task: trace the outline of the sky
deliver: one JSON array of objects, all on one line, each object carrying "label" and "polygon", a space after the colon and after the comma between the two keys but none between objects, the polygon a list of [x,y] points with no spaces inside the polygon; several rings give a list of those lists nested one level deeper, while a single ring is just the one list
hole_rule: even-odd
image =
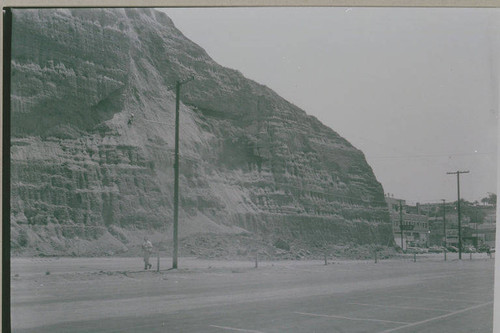
[{"label": "sky", "polygon": [[457,177],[446,172],[470,171],[460,176],[461,197],[469,201],[480,200],[490,192],[497,193],[498,128],[500,36],[500,9],[418,8],[316,8],[162,8],[187,37],[205,49],[210,56],[221,65],[239,70],[244,76],[265,85],[318,119],[341,135],[362,151],[386,192],[411,204],[457,200]]}]

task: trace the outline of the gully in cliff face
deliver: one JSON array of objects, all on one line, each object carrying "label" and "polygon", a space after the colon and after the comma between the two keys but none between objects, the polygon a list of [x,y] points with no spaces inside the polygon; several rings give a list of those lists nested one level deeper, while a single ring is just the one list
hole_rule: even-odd
[{"label": "gully in cliff face", "polygon": [[[160,235],[172,234],[177,214],[185,226],[180,229],[180,238],[205,232],[237,234],[241,232],[252,232],[271,246],[279,238],[302,242],[309,249],[320,231],[325,243],[391,244],[391,228],[382,188],[361,152],[336,133],[268,88],[246,78],[239,72],[220,66],[201,48],[182,35],[164,13],[148,9],[66,9],[62,10],[19,10],[14,13],[12,67],[12,249],[19,253],[66,254],[74,252],[73,236],[88,241],[87,254],[126,253],[141,235],[135,230],[148,229]],[[180,110],[179,213],[173,215],[176,199],[171,198],[174,185],[175,106]],[[184,86],[177,102],[172,86],[185,77],[194,77],[193,81]],[[165,249],[172,245],[170,237],[162,245]]]}]

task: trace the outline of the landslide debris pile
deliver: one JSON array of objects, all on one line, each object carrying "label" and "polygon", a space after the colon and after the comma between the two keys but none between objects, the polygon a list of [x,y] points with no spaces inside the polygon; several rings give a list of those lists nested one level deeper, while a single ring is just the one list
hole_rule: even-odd
[{"label": "landslide debris pile", "polygon": [[391,227],[381,184],[376,179],[362,152],[316,119],[277,95],[274,91],[214,62],[203,49],[186,38],[163,12],[147,9],[89,9],[27,10],[13,10],[11,186],[11,247],[14,254],[101,254],[126,252],[138,244],[144,235],[150,235],[159,242],[172,234],[172,208],[175,92],[171,88],[177,80],[193,77],[193,81],[183,86],[181,99],[180,236],[184,238],[197,234],[226,235],[250,234],[273,247],[279,239],[301,241],[307,249],[319,241],[324,243],[391,244]]}]

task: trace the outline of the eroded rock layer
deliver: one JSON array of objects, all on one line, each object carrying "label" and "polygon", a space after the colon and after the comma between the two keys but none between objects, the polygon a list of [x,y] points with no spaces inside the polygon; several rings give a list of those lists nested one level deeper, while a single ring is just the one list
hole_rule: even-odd
[{"label": "eroded rock layer", "polygon": [[173,189],[175,82],[190,77],[195,79],[183,86],[181,96],[180,237],[201,233],[235,234],[249,232],[272,243],[279,239],[332,243],[342,242],[392,244],[391,228],[382,188],[361,152],[332,130],[264,86],[245,78],[241,73],[218,65],[198,46],[183,36],[164,13],[147,9],[66,9],[62,10],[15,10],[13,18],[12,105],[12,247],[14,252],[29,249],[43,253],[75,253],[75,243],[94,244],[98,252],[122,251],[137,243],[143,233],[166,237],[172,225]]}]

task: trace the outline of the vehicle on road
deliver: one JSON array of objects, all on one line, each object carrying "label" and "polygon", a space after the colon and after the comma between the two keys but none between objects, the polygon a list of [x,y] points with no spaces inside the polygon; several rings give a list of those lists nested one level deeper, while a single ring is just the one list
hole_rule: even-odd
[{"label": "vehicle on road", "polygon": [[469,253],[476,253],[477,251],[475,247],[471,245],[467,245],[469,246],[465,246],[464,251],[464,252]]},{"label": "vehicle on road", "polygon": [[485,253],[487,253],[489,250],[491,253],[491,249],[489,245],[485,244],[481,244],[478,248],[478,252]]},{"label": "vehicle on road", "polygon": [[428,252],[431,253],[442,253],[445,249],[444,247],[440,246],[431,246],[430,248],[429,246]]},{"label": "vehicle on road", "polygon": [[407,247],[407,253],[413,253],[420,254],[427,253],[428,251],[428,249],[417,247]]}]

